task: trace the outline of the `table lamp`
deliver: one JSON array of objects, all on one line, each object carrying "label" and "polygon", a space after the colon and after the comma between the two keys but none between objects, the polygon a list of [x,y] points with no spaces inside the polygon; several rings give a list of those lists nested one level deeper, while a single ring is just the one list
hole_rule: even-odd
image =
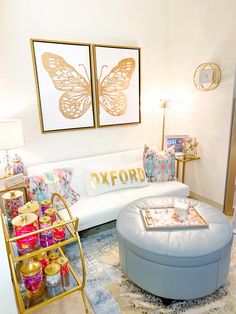
[{"label": "table lamp", "polygon": [[24,144],[22,125],[21,120],[19,119],[7,119],[5,120],[0,120],[0,150],[5,150],[6,152],[4,159],[5,163],[5,176],[8,177],[12,175],[13,173],[13,169],[10,163],[11,161],[10,157],[8,153],[8,150],[18,148],[23,146]]}]

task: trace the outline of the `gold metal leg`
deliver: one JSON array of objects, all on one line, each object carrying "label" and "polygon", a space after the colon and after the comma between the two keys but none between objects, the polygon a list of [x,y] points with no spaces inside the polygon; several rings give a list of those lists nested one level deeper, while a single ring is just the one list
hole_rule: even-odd
[{"label": "gold metal leg", "polygon": [[84,305],[85,309],[85,313],[88,313],[88,309],[86,296],[83,288],[81,291],[82,298]]},{"label": "gold metal leg", "polygon": [[185,161],[182,166],[182,183],[184,183],[185,175]]},{"label": "gold metal leg", "polygon": [[178,180],[179,177],[179,160],[177,160],[176,165],[176,176]]}]

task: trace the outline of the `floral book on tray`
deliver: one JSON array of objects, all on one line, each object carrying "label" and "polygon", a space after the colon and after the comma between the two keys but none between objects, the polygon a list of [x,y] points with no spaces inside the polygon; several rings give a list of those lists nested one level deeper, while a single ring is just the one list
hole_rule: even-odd
[{"label": "floral book on tray", "polygon": [[172,207],[163,208],[147,208],[141,209],[141,216],[143,217],[144,223],[148,231],[149,230],[167,229],[192,228],[207,228],[208,226],[207,222],[203,218],[194,207],[190,207],[186,210],[184,215],[177,212],[176,208]]}]

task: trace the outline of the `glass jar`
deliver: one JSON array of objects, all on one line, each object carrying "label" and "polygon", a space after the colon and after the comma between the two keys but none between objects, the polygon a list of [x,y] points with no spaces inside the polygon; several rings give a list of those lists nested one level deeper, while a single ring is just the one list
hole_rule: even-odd
[{"label": "glass jar", "polygon": [[26,204],[22,206],[18,209],[18,213],[21,214],[33,213],[37,215],[39,219],[39,205],[37,201],[32,201],[31,199],[31,201],[26,203]]},{"label": "glass jar", "polygon": [[[30,213],[28,214],[23,214],[19,215],[12,220],[13,230],[15,236],[19,236],[24,235],[31,232],[39,230],[38,221],[38,216],[34,214]],[[30,235],[16,241],[17,245],[18,252],[21,254],[25,254],[33,251],[37,249],[38,249],[39,240],[39,236],[40,235],[36,234],[34,235]]]},{"label": "glass jar", "polygon": [[54,206],[51,207],[45,210],[44,214],[47,216],[51,217],[52,224],[55,220],[56,222],[57,217],[56,219],[56,211],[54,207]]},{"label": "glass jar", "polygon": [[65,257],[61,257],[57,259],[56,262],[60,265],[61,269],[61,276],[64,276],[68,274],[69,272],[69,268],[68,259]]},{"label": "glass jar", "polygon": [[2,195],[3,204],[6,214],[8,220],[10,221],[15,217],[18,215],[18,210],[22,205],[23,207],[24,201],[23,193],[22,191],[12,190]]},{"label": "glass jar", "polygon": [[30,294],[34,294],[37,293],[40,288],[42,280],[42,267],[41,263],[32,259],[30,259],[21,267],[20,271],[22,279],[23,282],[26,289]]},{"label": "glass jar", "polygon": [[47,209],[51,207],[51,202],[48,198],[47,200],[44,200],[40,202],[41,212],[41,213],[43,217],[46,210]]},{"label": "glass jar", "polygon": [[35,255],[35,259],[41,263],[42,265],[42,269],[44,275],[44,271],[45,267],[49,265],[49,257],[47,256],[47,252],[42,252],[44,253],[41,253],[36,256]]},{"label": "glass jar", "polygon": [[[65,226],[60,226],[53,229],[53,235],[54,243],[56,243],[61,242],[65,240]],[[62,222],[60,221],[55,221],[53,224],[53,226],[56,226],[60,224]]]},{"label": "glass jar", "polygon": [[[40,235],[40,245],[43,247],[47,247],[53,244],[53,231],[52,229],[50,230],[46,230],[41,232]],[[49,227],[52,225],[51,220],[51,218],[47,216],[44,216],[39,219],[40,229],[41,227],[41,229]]]},{"label": "glass jar", "polygon": [[15,175],[22,173],[23,175],[24,171],[24,163],[22,161],[21,157],[17,155],[14,155],[16,156],[12,159],[13,167],[13,171],[14,175]]},{"label": "glass jar", "polygon": [[45,268],[46,282],[48,286],[53,287],[54,287],[60,284],[61,282],[60,265],[56,263],[51,263]]}]

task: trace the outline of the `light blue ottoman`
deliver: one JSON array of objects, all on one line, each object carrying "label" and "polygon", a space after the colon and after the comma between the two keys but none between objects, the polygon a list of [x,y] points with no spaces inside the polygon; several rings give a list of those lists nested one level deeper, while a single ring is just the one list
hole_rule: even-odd
[{"label": "light blue ottoman", "polygon": [[[212,293],[225,283],[227,278],[229,267],[232,241],[233,237],[231,225],[222,213],[217,209],[209,205],[191,199],[168,197],[150,197],[137,200],[121,210],[117,220],[117,227],[119,243],[119,250],[121,266],[129,279],[145,290],[155,295],[167,298],[185,300],[202,297]],[[191,203],[205,219],[209,223],[209,228],[185,229],[176,229],[156,231],[146,230],[143,220],[140,214],[140,209],[147,207],[159,207],[168,205],[172,206],[175,200]]]}]

